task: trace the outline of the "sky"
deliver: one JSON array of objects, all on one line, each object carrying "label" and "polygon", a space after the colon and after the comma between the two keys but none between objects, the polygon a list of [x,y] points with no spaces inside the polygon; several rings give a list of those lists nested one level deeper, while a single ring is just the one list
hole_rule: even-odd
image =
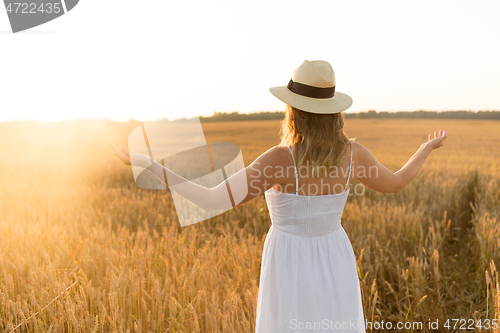
[{"label": "sky", "polygon": [[133,119],[144,121],[211,115],[214,111],[243,113],[284,110],[284,104],[271,94],[267,88],[287,84],[293,71],[305,60],[327,60],[336,72],[336,90],[351,95],[354,104],[345,113],[373,110],[379,111],[448,110],[500,110],[499,88],[500,66],[500,21],[496,17],[500,11],[500,1],[377,1],[371,0],[329,1],[239,1],[93,0],[81,0],[73,10],[55,20],[23,32],[12,34],[6,11],[0,9],[0,121],[21,120],[55,121],[88,118],[106,118],[118,121]]}]

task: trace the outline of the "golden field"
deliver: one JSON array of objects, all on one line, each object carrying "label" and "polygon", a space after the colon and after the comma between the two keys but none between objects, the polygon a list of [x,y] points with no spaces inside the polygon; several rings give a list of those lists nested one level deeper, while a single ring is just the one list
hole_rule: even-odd
[{"label": "golden field", "polygon": [[[108,140],[126,145],[128,135],[137,125],[137,122],[81,121],[54,123],[0,123],[0,331],[9,332],[254,332],[261,258],[265,237],[271,223],[264,196],[205,221],[184,228],[180,227],[169,191],[144,190],[135,185],[130,166],[126,166],[113,155]],[[449,133],[444,146],[432,152],[415,179],[399,194],[381,194],[368,190],[362,195],[350,195],[341,220],[356,254],[366,320],[373,322],[424,322],[423,330],[409,329],[403,332],[428,332],[427,322],[439,320],[440,331],[455,331],[487,319],[500,321],[500,154],[500,122],[480,120],[366,119],[346,119],[346,134],[370,149],[377,159],[394,172],[402,167],[432,131],[446,129]],[[242,121],[203,124],[207,141],[232,141],[241,147],[246,164],[279,142],[278,132],[280,121]],[[446,319],[463,319],[454,328],[444,329]],[[474,327],[475,331],[488,332],[492,329]],[[367,332],[384,332],[382,328]]]}]

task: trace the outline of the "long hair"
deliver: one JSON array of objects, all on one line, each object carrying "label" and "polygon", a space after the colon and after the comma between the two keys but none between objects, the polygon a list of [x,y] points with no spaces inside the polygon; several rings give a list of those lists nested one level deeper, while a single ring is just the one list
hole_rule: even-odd
[{"label": "long hair", "polygon": [[305,166],[307,169],[307,174],[313,177],[326,177],[332,167],[339,167],[347,153],[349,153],[349,146],[354,139],[349,139],[345,134],[343,130],[345,117],[343,112],[331,114],[319,114],[303,111],[287,104],[285,116],[280,131],[281,142],[279,147],[291,146],[297,169]]}]

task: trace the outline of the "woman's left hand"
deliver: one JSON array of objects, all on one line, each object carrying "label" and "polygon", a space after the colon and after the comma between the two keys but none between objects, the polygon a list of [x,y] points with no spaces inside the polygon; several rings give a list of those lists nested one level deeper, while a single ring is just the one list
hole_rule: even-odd
[{"label": "woman's left hand", "polygon": [[110,142],[109,143],[111,146],[115,155],[122,160],[124,164],[129,165],[131,165],[130,154],[128,150],[122,145],[120,148],[117,143]]}]

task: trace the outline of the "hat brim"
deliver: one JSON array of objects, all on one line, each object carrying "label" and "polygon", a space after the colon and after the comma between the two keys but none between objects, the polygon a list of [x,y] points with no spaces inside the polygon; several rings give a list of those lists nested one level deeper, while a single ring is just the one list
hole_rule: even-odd
[{"label": "hat brim", "polygon": [[287,104],[301,110],[314,113],[323,114],[328,114],[341,112],[347,110],[353,103],[351,96],[341,92],[335,91],[334,97],[325,99],[308,97],[296,94],[292,92],[285,86],[281,86],[277,87],[272,87],[268,89],[275,97]]}]

